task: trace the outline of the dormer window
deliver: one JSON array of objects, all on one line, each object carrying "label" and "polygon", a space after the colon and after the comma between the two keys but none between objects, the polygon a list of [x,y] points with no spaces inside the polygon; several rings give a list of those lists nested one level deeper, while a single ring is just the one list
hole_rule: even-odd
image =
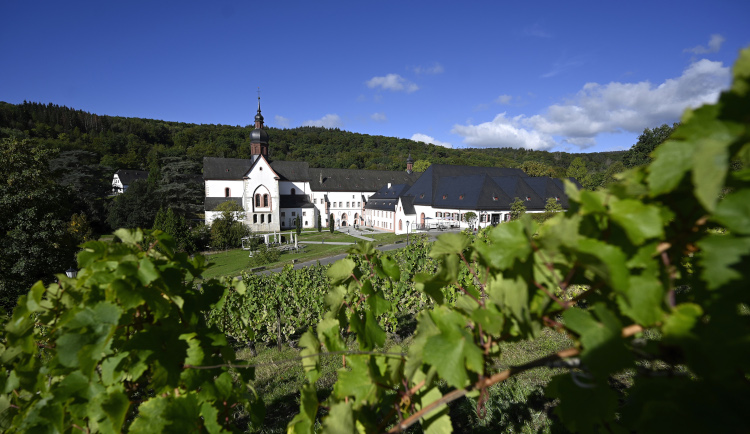
[{"label": "dormer window", "polygon": [[497,201],[500,199],[496,196],[494,196],[492,197],[493,201]]},{"label": "dormer window", "polygon": [[460,195],[459,198],[459,200],[463,200],[464,199],[464,195]]},{"label": "dormer window", "polygon": [[447,195],[443,195],[442,198],[443,200],[447,199]]},{"label": "dormer window", "polygon": [[531,199],[531,198],[527,196],[526,199],[526,201],[530,201]]}]

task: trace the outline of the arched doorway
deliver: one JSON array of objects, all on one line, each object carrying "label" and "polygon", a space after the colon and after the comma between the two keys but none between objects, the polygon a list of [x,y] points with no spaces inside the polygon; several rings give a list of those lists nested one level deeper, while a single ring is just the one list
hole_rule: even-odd
[{"label": "arched doorway", "polygon": [[422,229],[424,229],[425,223],[425,213],[423,212],[420,217],[420,225]]},{"label": "arched doorway", "polygon": [[347,226],[347,214],[345,213],[344,212],[341,216],[341,226],[343,227]]},{"label": "arched doorway", "polygon": [[353,220],[352,225],[356,227],[357,225],[361,225],[360,218],[359,214],[355,212]]}]

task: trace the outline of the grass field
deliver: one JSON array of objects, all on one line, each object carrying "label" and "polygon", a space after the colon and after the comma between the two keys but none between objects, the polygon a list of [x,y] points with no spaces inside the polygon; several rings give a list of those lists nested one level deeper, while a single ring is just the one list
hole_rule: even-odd
[{"label": "grass field", "polygon": [[[206,279],[227,276],[238,276],[244,271],[249,270],[249,252],[241,249],[205,253],[203,254],[214,264],[202,275]],[[283,253],[278,262],[264,265],[266,269],[278,268],[295,260],[301,262],[324,258],[344,253],[348,250],[349,245],[307,244],[301,253]],[[332,234],[327,231],[307,231],[300,234],[299,241],[343,242],[354,243],[362,240],[337,231]],[[365,232],[365,236],[375,239],[376,244],[391,244],[401,240],[406,240],[405,236],[400,235]],[[289,236],[290,232],[282,232],[285,237]]]}]

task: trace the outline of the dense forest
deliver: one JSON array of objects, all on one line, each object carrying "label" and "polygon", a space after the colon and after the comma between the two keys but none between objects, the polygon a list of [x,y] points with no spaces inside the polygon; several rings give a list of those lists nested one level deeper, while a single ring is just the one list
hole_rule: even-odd
[{"label": "dense forest", "polygon": [[[202,125],[146,119],[98,115],[58,105],[27,102],[17,105],[0,102],[0,138],[11,137],[36,140],[45,147],[65,150],[83,150],[97,154],[101,165],[115,170],[123,168],[148,170],[159,164],[164,157],[183,157],[200,164],[205,156],[237,158],[248,158],[250,154],[249,134],[254,126]],[[540,163],[553,169],[553,173],[563,176],[573,160],[579,156],[590,173],[606,171],[610,165],[622,160],[624,152],[612,152],[577,154],[509,148],[451,149],[406,139],[369,135],[316,127],[300,127],[289,129],[268,128],[271,158],[275,160],[306,161],[313,167],[401,170],[405,169],[405,161],[410,152],[414,160],[423,160],[433,163],[485,166],[521,167],[528,162]]]}]

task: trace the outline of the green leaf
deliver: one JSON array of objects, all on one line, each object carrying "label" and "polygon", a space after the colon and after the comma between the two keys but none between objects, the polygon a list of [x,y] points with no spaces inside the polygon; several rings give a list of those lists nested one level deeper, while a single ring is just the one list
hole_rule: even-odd
[{"label": "green leaf", "polygon": [[328,277],[330,278],[333,285],[337,285],[341,284],[345,281],[351,276],[356,265],[354,261],[348,258],[346,258],[335,262],[328,270],[327,273]]},{"label": "green leaf", "polygon": [[160,273],[149,258],[144,257],[139,261],[138,277],[143,285],[145,286],[156,280],[160,277]]},{"label": "green leaf", "polygon": [[724,225],[734,233],[744,235],[750,235],[750,189],[745,188],[739,191],[728,194],[717,206],[713,218],[720,223]]},{"label": "green leaf", "polygon": [[703,310],[699,305],[691,303],[684,303],[676,306],[670,314],[665,319],[662,329],[665,339],[681,339],[689,337],[696,337],[692,330],[703,314]]},{"label": "green leaf", "polygon": [[400,281],[400,271],[398,262],[389,256],[384,256],[381,261],[383,270],[392,280],[396,281]]},{"label": "green leaf", "polygon": [[610,244],[590,238],[580,239],[578,244],[579,260],[584,263],[587,269],[593,272],[600,278],[607,282],[617,291],[623,292],[627,290],[629,285],[629,271],[626,266],[626,256],[618,246]]},{"label": "green leaf", "polygon": [[628,237],[634,245],[640,245],[647,239],[661,237],[664,235],[660,211],[656,206],[643,204],[642,202],[634,199],[626,199],[612,202],[610,205],[611,215],[611,219],[619,225],[625,230]]},{"label": "green leaf", "polygon": [[323,420],[323,428],[326,433],[337,434],[351,434],[356,432],[355,427],[354,417],[351,404],[340,402],[331,406],[328,415]]},{"label": "green leaf", "polygon": [[306,384],[300,388],[300,411],[290,422],[287,427],[287,433],[304,434],[312,433],[315,425],[318,406],[318,402],[315,387],[311,384]]},{"label": "green leaf", "polygon": [[338,380],[333,388],[333,393],[339,400],[343,400],[347,397],[353,397],[355,401],[354,406],[359,407],[365,402],[372,402],[376,400],[377,387],[370,376],[367,358],[354,356],[352,357],[347,357],[347,368],[341,368],[338,372]]},{"label": "green leaf", "polygon": [[461,233],[449,233],[439,236],[434,244],[430,252],[430,256],[434,258],[449,254],[460,254],[471,244],[471,240],[465,235]]},{"label": "green leaf", "polygon": [[748,262],[750,254],[750,237],[737,237],[730,235],[710,235],[697,243],[701,250],[699,257],[699,262],[702,267],[701,274],[702,279],[706,281],[709,289],[717,289],[730,282],[743,279],[743,273],[739,270],[747,270],[750,266]]},{"label": "green leaf", "polygon": [[532,251],[530,241],[525,231],[524,224],[520,221],[514,221],[500,225],[490,231],[489,236],[492,243],[485,255],[489,257],[491,267],[503,270],[510,268],[517,259],[524,263]]},{"label": "green leaf", "polygon": [[300,337],[299,345],[303,348],[300,353],[302,360],[302,365],[309,382],[313,385],[320,375],[320,359],[319,355],[320,349],[320,342],[310,328]]},{"label": "green leaf", "polygon": [[119,229],[114,232],[115,236],[120,239],[123,243],[130,244],[137,244],[143,242],[143,231],[139,230]]},{"label": "green leaf", "polygon": [[596,303],[593,309],[598,318],[598,322],[589,312],[577,308],[569,309],[563,313],[566,328],[570,329],[580,336],[580,341],[583,347],[581,358],[584,363],[597,378],[600,386],[605,387],[607,375],[632,365],[632,355],[626,347],[625,342],[621,335],[622,325],[615,315],[602,303]]},{"label": "green leaf", "polygon": [[665,295],[665,289],[661,282],[654,276],[631,276],[628,290],[622,295],[618,295],[618,303],[621,311],[639,324],[647,327],[655,324],[661,320],[664,314],[662,307]]},{"label": "green leaf", "polygon": [[[453,432],[453,429],[450,418],[447,405],[443,404],[435,409],[420,420],[424,434],[449,434]],[[441,394],[438,387],[434,386],[419,395],[417,409],[421,409],[442,398]]]},{"label": "green leaf", "polygon": [[695,148],[688,144],[674,140],[668,140],[656,148],[653,153],[653,161],[647,168],[649,174],[647,179],[651,189],[651,195],[654,196],[670,192],[675,189],[692,166],[693,153]]},{"label": "green leaf", "polygon": [[441,377],[445,379],[448,384],[457,388],[465,387],[469,379],[466,368],[478,373],[482,373],[484,360],[482,351],[474,344],[472,335],[465,330],[466,320],[461,314],[440,307],[432,312],[431,317],[442,333],[428,337],[425,343],[423,351],[423,360],[436,368]]}]

